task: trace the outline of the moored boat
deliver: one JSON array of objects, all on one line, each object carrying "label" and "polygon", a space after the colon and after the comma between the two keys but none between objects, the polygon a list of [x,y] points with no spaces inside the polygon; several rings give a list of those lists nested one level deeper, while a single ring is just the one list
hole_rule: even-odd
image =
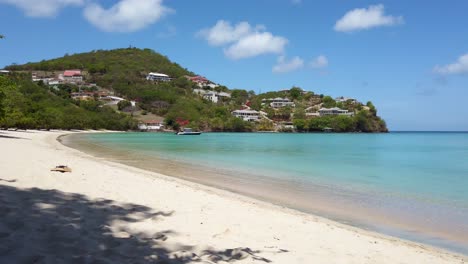
[{"label": "moored boat", "polygon": [[199,135],[202,133],[198,131],[194,131],[190,128],[184,128],[183,131],[180,131],[175,134],[178,135]]}]

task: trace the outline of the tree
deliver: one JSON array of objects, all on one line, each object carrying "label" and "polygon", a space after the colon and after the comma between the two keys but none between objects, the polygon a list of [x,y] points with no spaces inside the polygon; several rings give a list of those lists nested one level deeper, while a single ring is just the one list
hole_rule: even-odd
[{"label": "tree", "polygon": [[0,119],[2,119],[4,117],[5,113],[3,106],[3,102],[5,97],[4,93],[1,90],[0,92]]},{"label": "tree", "polygon": [[333,99],[329,96],[325,96],[322,98],[323,106],[323,107],[328,108],[335,107],[336,105],[336,103],[334,99]]},{"label": "tree", "polygon": [[303,90],[299,87],[294,87],[296,86],[292,87],[289,91],[289,93],[292,99],[295,100],[299,99],[301,97]]},{"label": "tree", "polygon": [[340,115],[332,118],[330,126],[332,127],[335,132],[348,132],[355,131],[356,127],[356,123],[354,119],[354,118],[348,116]]},{"label": "tree", "polygon": [[296,127],[297,131],[302,132],[307,131],[307,125],[305,120],[303,119],[295,119],[293,122],[294,126]]},{"label": "tree", "polygon": [[247,99],[248,101],[249,96],[248,92],[246,90],[240,89],[234,89],[233,91],[232,89],[231,97],[234,102],[238,105],[240,105],[246,102]]},{"label": "tree", "polygon": [[274,126],[273,122],[270,121],[266,119],[263,119],[258,123],[257,128],[260,131],[270,131],[274,130]]},{"label": "tree", "polygon": [[366,105],[368,108],[369,106],[369,111],[370,111],[372,115],[376,116],[377,115],[377,111],[375,107],[371,101],[368,101]]},{"label": "tree", "polygon": [[130,102],[126,100],[121,100],[123,101],[119,101],[117,105],[119,110],[121,111],[126,108],[130,106],[132,106],[131,102]]},{"label": "tree", "polygon": [[6,38],[4,36],[4,35],[0,35],[0,39]]},{"label": "tree", "polygon": [[306,117],[306,113],[304,108],[300,107],[296,107],[294,110],[294,111],[293,115],[294,119],[305,119]]}]

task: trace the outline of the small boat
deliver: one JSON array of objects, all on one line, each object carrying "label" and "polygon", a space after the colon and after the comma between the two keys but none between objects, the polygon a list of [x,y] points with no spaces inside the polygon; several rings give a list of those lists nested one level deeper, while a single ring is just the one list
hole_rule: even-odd
[{"label": "small boat", "polygon": [[194,131],[190,128],[184,128],[183,131],[180,131],[175,134],[178,135],[200,135],[201,133],[202,132]]}]

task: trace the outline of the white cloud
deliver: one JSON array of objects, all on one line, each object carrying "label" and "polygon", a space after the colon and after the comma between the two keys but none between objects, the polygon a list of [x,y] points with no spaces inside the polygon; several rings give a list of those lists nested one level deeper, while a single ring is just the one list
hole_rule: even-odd
[{"label": "white cloud", "polygon": [[104,9],[100,5],[93,3],[87,6],[84,11],[85,18],[92,24],[104,31],[113,32],[131,32],[139,30],[157,21],[166,15],[173,12],[173,10],[163,5],[162,0],[122,0],[117,3],[108,9]]},{"label": "white cloud", "polygon": [[349,32],[363,30],[381,26],[390,26],[404,23],[403,17],[399,16],[398,17],[386,15],[384,13],[384,5],[380,4],[378,5],[372,5],[367,8],[359,8],[349,11],[340,19],[336,23],[334,27],[335,31],[345,32]]},{"label": "white cloud", "polygon": [[283,52],[288,40],[284,38],[279,36],[275,36],[268,32],[256,32],[240,39],[240,40],[224,50],[225,55],[229,58],[234,59],[240,59],[247,58],[269,53],[278,54]]},{"label": "white cloud", "polygon": [[277,64],[273,67],[272,71],[275,73],[284,73],[294,71],[300,69],[304,66],[304,60],[297,56],[288,61],[285,56],[280,56],[278,59]]},{"label": "white cloud", "polygon": [[285,45],[289,42],[286,38],[280,36],[276,36],[269,32],[266,32],[266,27],[262,25],[251,26],[248,22],[241,22],[234,26],[233,27],[229,21],[220,20],[211,28],[203,29],[197,33],[197,36],[201,37],[207,40],[210,45],[215,46],[224,46],[224,55],[232,59],[242,59],[270,53],[277,54],[283,53]]},{"label": "white cloud", "polygon": [[319,69],[321,69],[327,67],[329,62],[328,63],[328,59],[323,55],[321,55],[312,60],[310,64],[312,68]]},{"label": "white cloud", "polygon": [[241,22],[234,26],[233,27],[229,21],[220,20],[211,28],[204,29],[198,32],[197,35],[206,39],[210,45],[218,46],[233,42],[238,40],[242,37],[250,34],[253,30],[248,22]]},{"label": "white cloud", "polygon": [[26,16],[33,17],[51,17],[56,16],[61,9],[70,6],[80,6],[84,4],[85,0],[0,0],[0,3],[2,3],[14,5],[18,8],[24,11]]},{"label": "white cloud", "polygon": [[451,64],[440,66],[438,65],[434,67],[434,72],[440,74],[446,75],[453,74],[468,74],[468,53],[459,57],[457,61]]}]

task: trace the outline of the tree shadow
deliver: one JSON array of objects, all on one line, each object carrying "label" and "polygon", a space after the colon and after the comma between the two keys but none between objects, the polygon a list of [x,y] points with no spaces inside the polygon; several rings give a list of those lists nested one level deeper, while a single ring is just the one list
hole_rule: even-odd
[{"label": "tree shadow", "polygon": [[105,199],[91,199],[81,194],[65,193],[56,190],[28,189],[19,189],[12,187],[0,185],[0,263],[181,263],[200,262],[204,263],[234,262],[248,258],[265,262],[272,262],[267,259],[259,256],[260,251],[254,251],[249,248],[219,249],[208,248],[195,250],[194,246],[171,242],[171,238],[177,235],[176,230],[159,230],[155,233],[150,234],[134,230],[130,227],[132,223],[144,221],[156,226],[158,221],[172,216],[174,212],[155,211],[148,207],[135,204],[124,204]]},{"label": "tree shadow", "polygon": [[2,133],[0,133],[0,138],[15,139],[27,139],[25,138],[19,137],[7,135],[5,135]]}]

